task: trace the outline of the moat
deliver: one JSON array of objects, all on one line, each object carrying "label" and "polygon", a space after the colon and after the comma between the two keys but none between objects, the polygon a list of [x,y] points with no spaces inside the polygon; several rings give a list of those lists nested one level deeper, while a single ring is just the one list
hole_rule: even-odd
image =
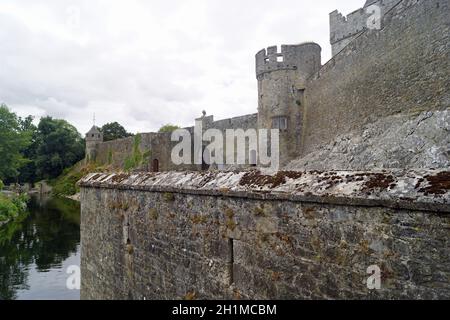
[{"label": "moat", "polygon": [[71,290],[67,288],[66,282],[70,275],[66,272],[70,266],[79,266],[80,258],[80,207],[78,203],[71,200],[54,198],[45,200],[32,199],[29,208],[29,213],[22,216],[6,225],[0,227],[0,300],[75,300],[80,298],[79,290]]}]

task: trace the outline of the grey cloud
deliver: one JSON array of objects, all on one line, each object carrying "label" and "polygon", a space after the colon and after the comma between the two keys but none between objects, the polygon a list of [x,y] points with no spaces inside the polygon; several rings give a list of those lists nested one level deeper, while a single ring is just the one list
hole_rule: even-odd
[{"label": "grey cloud", "polygon": [[[311,40],[319,42],[324,49],[324,56],[329,58],[328,29],[328,13],[337,8],[346,13],[363,5],[362,0],[345,1],[325,0],[316,2],[292,0],[268,1],[241,1],[197,0],[155,1],[133,0],[129,1],[81,0],[76,2],[64,0],[17,1],[3,0],[0,5],[0,99],[20,114],[35,112],[65,118],[76,125],[82,133],[92,125],[92,114],[96,114],[98,124],[118,120],[130,130],[141,132],[155,130],[161,125],[169,122],[189,126],[203,109],[219,118],[256,112],[256,82],[254,74],[254,54],[260,49],[270,45]],[[80,14],[77,20],[70,16],[75,12]]]}]

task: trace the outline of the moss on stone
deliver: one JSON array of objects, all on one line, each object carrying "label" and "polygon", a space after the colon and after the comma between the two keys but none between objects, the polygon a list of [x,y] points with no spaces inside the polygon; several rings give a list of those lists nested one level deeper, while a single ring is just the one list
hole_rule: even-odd
[{"label": "moss on stone", "polygon": [[236,230],[237,224],[234,220],[234,217],[235,215],[233,210],[229,208],[226,208],[225,211],[226,221],[225,223],[228,229],[232,231]]},{"label": "moss on stone", "polygon": [[256,216],[265,216],[265,212],[263,208],[261,207],[256,207],[254,210],[255,217]]},{"label": "moss on stone", "polygon": [[185,295],[184,300],[189,301],[196,300],[197,298],[197,293],[195,292],[189,292]]},{"label": "moss on stone", "polygon": [[167,202],[173,202],[175,199],[175,197],[173,193],[164,193],[163,196],[164,201]]},{"label": "moss on stone", "polygon": [[109,149],[108,154],[108,165],[111,165],[113,160],[113,153],[112,149]]},{"label": "moss on stone", "polygon": [[[140,147],[142,140],[142,135],[137,133],[134,137],[132,154],[127,157],[124,161],[124,170],[126,171],[130,171],[134,169],[135,169],[143,164],[145,158],[140,149]],[[145,153],[148,154],[149,151]]]},{"label": "moss on stone", "polygon": [[159,214],[157,210],[154,208],[153,208],[149,210],[149,215],[150,219],[155,220],[157,220],[159,218]]},{"label": "moss on stone", "polygon": [[206,224],[204,223],[208,222],[208,218],[205,216],[199,215],[195,215],[191,217],[191,220],[193,224]]},{"label": "moss on stone", "polygon": [[127,244],[126,249],[128,254],[131,255],[134,253],[134,249],[133,245],[129,244]]}]

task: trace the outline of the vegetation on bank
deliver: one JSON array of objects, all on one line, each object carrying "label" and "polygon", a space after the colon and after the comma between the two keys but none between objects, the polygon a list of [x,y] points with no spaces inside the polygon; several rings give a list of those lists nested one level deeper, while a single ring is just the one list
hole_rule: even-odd
[{"label": "vegetation on bank", "polygon": [[80,188],[76,185],[79,180],[83,177],[90,173],[97,172],[103,172],[107,170],[107,168],[98,166],[94,163],[92,163],[84,166],[76,165],[70,168],[65,169],[62,174],[58,177],[49,181],[49,184],[52,188],[52,194],[59,197],[72,196],[80,192]]},{"label": "vegetation on bank", "polygon": [[79,192],[79,188],[76,185],[77,181],[79,181],[85,174],[81,171],[77,171],[70,168],[64,170],[63,174],[59,177],[49,182],[49,183],[52,188],[52,193],[57,196],[70,196],[74,195]]},{"label": "vegetation on bank", "polygon": [[[33,116],[22,118],[12,111],[4,104],[0,104],[0,163],[0,189],[4,188],[2,179],[6,185],[30,183],[32,185],[40,181],[47,181],[52,188],[52,193],[57,196],[72,196],[78,193],[79,189],[76,184],[82,177],[92,172],[103,172],[108,171],[112,168],[114,160],[113,150],[109,149],[107,163],[102,166],[94,163],[82,166],[80,161],[85,158],[85,141],[76,128],[65,120],[52,118],[48,116],[42,118],[36,123]],[[151,150],[141,150],[142,138],[141,133],[134,135],[132,154],[125,158],[122,170],[131,171],[141,167],[148,163],[151,157]],[[104,124],[101,129],[105,141],[115,140],[132,136],[123,126],[116,122]],[[1,209],[4,217],[15,215],[21,210],[23,202],[19,198],[15,200],[2,196]],[[179,126],[168,124],[160,128],[159,133],[169,133],[179,128]]]},{"label": "vegetation on bank", "polygon": [[18,195],[13,193],[9,194],[1,193],[4,188],[4,183],[0,179],[0,225],[5,222],[15,219],[20,215],[27,211],[27,205],[29,198],[27,194],[22,194]]},{"label": "vegetation on bank", "polygon": [[57,177],[62,173],[65,168],[72,166],[79,161],[84,158],[85,143],[81,135],[74,126],[63,120],[46,117],[41,118],[37,126],[33,123],[35,118],[31,116],[24,118],[19,117],[6,106],[3,103],[0,107],[0,153],[2,156],[0,159],[0,177],[6,184],[15,183],[32,183],[43,180],[50,179]]},{"label": "vegetation on bank", "polygon": [[27,212],[27,202],[29,201],[29,197],[25,194],[16,195],[8,196],[0,193],[0,223],[5,222],[12,220],[16,218],[21,214]]},{"label": "vegetation on bank", "polygon": [[22,152],[31,145],[32,133],[29,129],[31,121],[29,118],[23,119],[19,117],[14,113],[10,112],[6,106],[2,104],[0,107],[0,155],[1,153],[0,162],[0,178],[4,181],[10,178],[18,177],[20,168],[24,166],[28,161]]}]

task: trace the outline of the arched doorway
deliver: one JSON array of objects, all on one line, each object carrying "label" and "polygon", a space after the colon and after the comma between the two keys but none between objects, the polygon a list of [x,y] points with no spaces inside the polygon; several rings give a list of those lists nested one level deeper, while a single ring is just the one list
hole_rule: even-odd
[{"label": "arched doorway", "polygon": [[159,161],[158,159],[154,159],[152,163],[152,172],[159,172]]}]

